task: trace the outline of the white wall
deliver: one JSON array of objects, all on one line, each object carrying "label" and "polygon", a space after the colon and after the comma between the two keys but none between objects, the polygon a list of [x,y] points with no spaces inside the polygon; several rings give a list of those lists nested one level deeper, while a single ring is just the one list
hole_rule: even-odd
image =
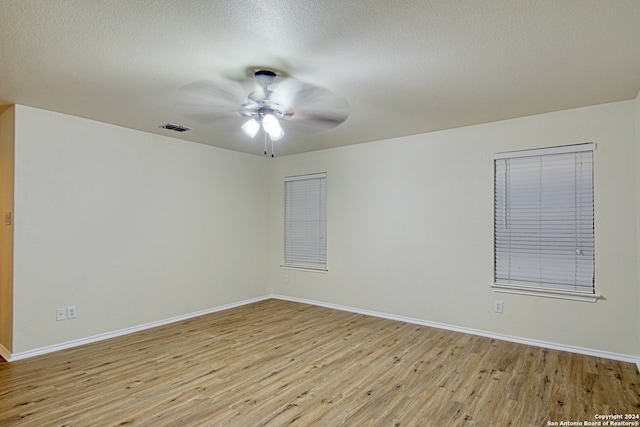
[{"label": "white wall", "polygon": [[[272,178],[271,286],[276,294],[392,314],[500,334],[628,355],[640,355],[636,230],[636,155],[634,117],[636,107],[633,100],[486,124],[314,152],[275,159]],[[495,293],[490,287],[493,275],[493,153],[505,151],[579,143],[595,142],[596,288],[606,299],[593,303]],[[283,224],[283,176],[324,171],[328,172],[328,273],[313,273],[281,269]],[[504,314],[493,314],[493,301],[504,300]],[[283,284],[283,274],[289,274],[289,284]]]},{"label": "white wall", "polygon": [[[268,159],[228,151],[24,106],[16,106],[15,232],[14,275],[14,353],[26,351],[140,325],[269,294],[268,273],[269,208]],[[77,305],[78,319],[56,322],[56,308]]]},{"label": "white wall", "polygon": [[[495,333],[631,355],[640,355],[640,293],[638,282],[640,227],[640,184],[635,175],[640,166],[640,98],[635,100],[271,159],[223,150],[23,106],[15,106],[16,152],[14,288],[14,354],[148,323],[273,293],[438,322]],[[596,142],[596,288],[606,298],[594,304],[496,293],[489,288],[493,273],[493,152],[586,142]],[[329,273],[282,270],[283,176],[328,171],[329,195]],[[55,322],[55,309],[71,305],[78,306],[78,319]],[[493,300],[505,301],[505,314],[493,314]],[[290,283],[281,283],[286,272]]]}]

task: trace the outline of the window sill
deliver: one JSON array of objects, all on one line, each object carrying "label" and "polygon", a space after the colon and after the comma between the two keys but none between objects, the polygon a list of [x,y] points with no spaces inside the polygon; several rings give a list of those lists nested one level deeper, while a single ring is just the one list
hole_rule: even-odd
[{"label": "window sill", "polygon": [[602,295],[567,291],[548,289],[538,289],[518,286],[493,283],[491,286],[495,292],[544,297],[548,298],[565,299],[569,300],[594,303],[599,299],[603,299]]},{"label": "window sill", "polygon": [[328,268],[326,267],[315,267],[311,266],[295,265],[281,264],[280,267],[286,270],[290,270],[305,271],[319,273],[324,273],[328,272]]}]

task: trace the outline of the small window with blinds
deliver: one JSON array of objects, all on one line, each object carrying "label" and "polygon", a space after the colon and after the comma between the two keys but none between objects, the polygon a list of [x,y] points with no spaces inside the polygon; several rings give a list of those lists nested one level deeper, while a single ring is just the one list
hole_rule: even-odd
[{"label": "small window with blinds", "polygon": [[320,270],[327,270],[327,181],[326,172],[308,175],[285,177],[285,221],[284,266]]},{"label": "small window with blinds", "polygon": [[548,295],[595,302],[594,271],[595,252],[594,237],[594,208],[593,153],[595,143],[496,154],[494,158],[495,176],[494,201],[494,288],[503,291],[522,291],[531,294],[544,293]]}]

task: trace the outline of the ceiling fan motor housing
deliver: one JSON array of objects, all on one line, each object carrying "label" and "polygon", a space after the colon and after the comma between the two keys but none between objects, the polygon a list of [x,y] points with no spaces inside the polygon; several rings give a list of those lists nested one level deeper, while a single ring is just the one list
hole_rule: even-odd
[{"label": "ceiling fan motor housing", "polygon": [[263,87],[272,84],[276,77],[276,73],[272,71],[266,70],[259,70],[254,73],[254,76],[256,79]]}]

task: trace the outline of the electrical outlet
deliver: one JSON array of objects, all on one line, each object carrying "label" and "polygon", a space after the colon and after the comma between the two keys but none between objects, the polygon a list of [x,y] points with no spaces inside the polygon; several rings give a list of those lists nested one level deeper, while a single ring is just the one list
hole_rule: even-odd
[{"label": "electrical outlet", "polygon": [[70,319],[75,319],[77,316],[77,307],[75,306],[71,306],[67,307],[67,318]]},{"label": "electrical outlet", "polygon": [[503,303],[502,301],[498,301],[496,300],[494,304],[494,312],[497,313],[503,313]]},{"label": "electrical outlet", "polygon": [[56,312],[56,320],[59,321],[66,320],[67,310],[64,308],[58,308]]},{"label": "electrical outlet", "polygon": [[283,277],[283,282],[285,283],[289,283],[289,278],[288,274],[285,274]]}]

